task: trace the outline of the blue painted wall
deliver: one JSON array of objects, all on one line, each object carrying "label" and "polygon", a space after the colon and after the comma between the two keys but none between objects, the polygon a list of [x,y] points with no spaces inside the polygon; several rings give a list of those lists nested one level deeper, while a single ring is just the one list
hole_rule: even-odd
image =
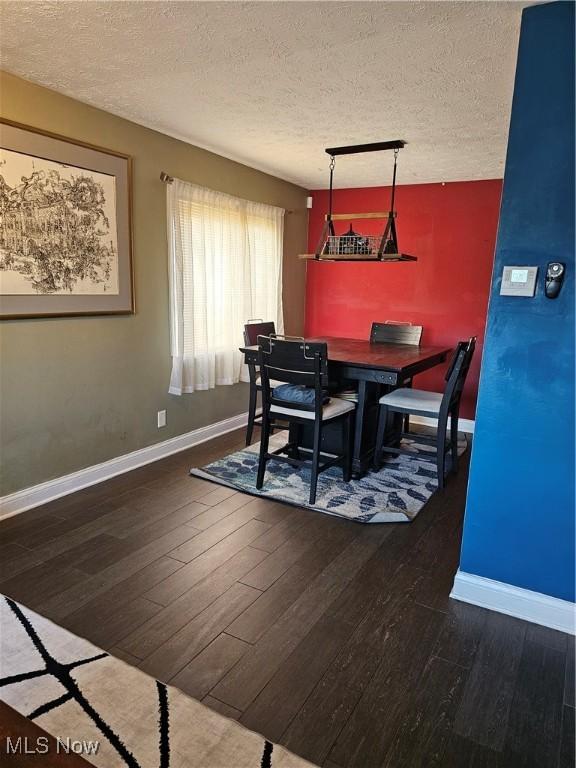
[{"label": "blue painted wall", "polygon": [[[574,344],[575,261],[574,243],[574,3],[560,2],[527,8],[523,14],[499,228],[481,373],[460,570],[567,600],[574,601]],[[503,265],[537,265],[540,270],[534,299],[499,296]],[[568,270],[562,291],[556,301],[544,297],[544,278],[548,261],[565,261]]]}]

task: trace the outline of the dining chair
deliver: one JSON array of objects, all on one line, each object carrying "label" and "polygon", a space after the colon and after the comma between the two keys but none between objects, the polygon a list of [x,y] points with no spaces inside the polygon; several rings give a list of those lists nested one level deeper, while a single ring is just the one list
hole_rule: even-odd
[{"label": "dining chair", "polygon": [[422,336],[423,326],[404,322],[388,321],[383,323],[379,322],[373,322],[371,326],[370,339],[370,343],[385,343],[402,344],[419,345]]},{"label": "dining chair", "polygon": [[[423,326],[419,325],[413,325],[408,322],[387,320],[383,323],[377,322],[372,322],[370,337],[370,343],[381,343],[404,344],[419,346],[423,331]],[[412,388],[414,378],[410,377],[398,382],[399,386]],[[404,416],[404,431],[409,432],[409,415]]]},{"label": "dining chair", "polygon": [[[261,419],[258,419],[256,414],[257,404],[257,397],[262,388],[260,375],[255,364],[248,364],[249,382],[249,395],[248,418],[246,436],[246,446],[250,445],[253,436],[254,426],[261,426]],[[275,325],[273,321],[264,322],[262,319],[254,319],[247,322],[244,326],[244,342],[246,346],[256,346],[258,343],[258,336],[269,336],[275,333]]]},{"label": "dining chair", "polygon": [[[286,462],[295,467],[300,467],[311,460],[311,474],[309,502],[312,506],[316,499],[318,474],[336,464],[342,466],[344,481],[349,483],[351,476],[351,448],[352,422],[356,404],[334,397],[327,397],[328,377],[327,343],[314,343],[301,339],[291,339],[271,336],[259,338],[259,362],[262,385],[262,430],[256,487],[260,490],[263,486],[267,462],[273,459]],[[321,451],[322,431],[325,423],[340,421],[342,426],[342,454],[336,455]],[[289,443],[269,453],[269,440],[271,429],[278,419],[290,423]],[[313,444],[311,458],[301,458],[304,451],[300,450],[302,429],[306,425],[313,425]],[[285,386],[279,385],[271,386],[272,381],[281,382]],[[321,463],[322,456],[329,458]]]},{"label": "dining chair", "polygon": [[[376,443],[373,458],[373,464],[376,469],[380,468],[382,452],[415,457],[414,452],[383,445],[389,413],[408,414],[436,418],[438,422],[436,438],[432,441],[421,435],[403,431],[402,436],[417,437],[418,442],[435,444],[436,451],[431,457],[415,454],[418,459],[436,462],[438,477],[438,488],[443,488],[445,484],[445,461],[447,452],[451,451],[451,470],[456,473],[458,462],[458,423],[460,403],[462,392],[476,345],[476,337],[472,337],[467,341],[459,341],[445,376],[446,385],[443,394],[408,388],[396,389],[380,398]],[[450,442],[446,444],[446,436],[449,416],[450,418]]]}]

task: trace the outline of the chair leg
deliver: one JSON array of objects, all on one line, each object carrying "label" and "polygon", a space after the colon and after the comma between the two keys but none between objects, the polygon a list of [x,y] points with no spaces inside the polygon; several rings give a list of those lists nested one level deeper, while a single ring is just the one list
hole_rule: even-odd
[{"label": "chair leg", "polygon": [[437,462],[438,484],[438,489],[443,489],[445,485],[445,447],[448,414],[441,414],[438,421],[437,438]]},{"label": "chair leg", "polygon": [[315,504],[316,497],[318,474],[318,469],[320,461],[321,433],[322,434],[322,420],[317,420],[314,427],[313,450],[310,491],[309,500],[310,505]]},{"label": "chair leg", "polygon": [[380,467],[381,459],[381,455],[386,427],[387,423],[388,407],[384,405],[379,406],[378,420],[377,433],[373,458],[373,465],[376,470]]},{"label": "chair leg", "polygon": [[451,472],[456,473],[458,469],[458,419],[459,417],[458,410],[454,410],[451,414],[450,429],[451,457]]},{"label": "chair leg", "polygon": [[343,476],[344,482],[348,483],[351,479],[352,465],[352,445],[351,445],[353,418],[354,411],[352,411],[346,415],[342,421],[342,440],[343,460],[342,458]]},{"label": "chair leg", "polygon": [[295,436],[296,446],[294,452],[294,458],[298,460],[301,458],[300,447],[302,440],[303,426],[297,422],[295,432]]},{"label": "chair leg", "polygon": [[[405,433],[409,433],[410,429],[410,414],[406,413],[404,417],[404,431]],[[409,381],[405,382],[404,386],[407,388],[412,388],[413,384],[413,380],[411,378]]]},{"label": "chair leg", "polygon": [[254,422],[256,414],[257,398],[257,387],[251,383],[250,385],[249,398],[248,421],[246,435],[246,446],[251,445],[254,427]]},{"label": "chair leg", "polygon": [[262,425],[262,430],[260,446],[259,461],[257,474],[256,487],[259,491],[263,485],[267,461],[266,456],[268,449],[270,430],[269,418],[263,412]]}]

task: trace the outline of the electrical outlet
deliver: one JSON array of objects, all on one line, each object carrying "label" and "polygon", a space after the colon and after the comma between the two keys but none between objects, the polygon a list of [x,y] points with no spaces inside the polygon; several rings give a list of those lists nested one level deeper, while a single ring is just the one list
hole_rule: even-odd
[{"label": "electrical outlet", "polygon": [[161,428],[166,426],[166,410],[162,410],[157,412],[157,424],[158,428]]}]

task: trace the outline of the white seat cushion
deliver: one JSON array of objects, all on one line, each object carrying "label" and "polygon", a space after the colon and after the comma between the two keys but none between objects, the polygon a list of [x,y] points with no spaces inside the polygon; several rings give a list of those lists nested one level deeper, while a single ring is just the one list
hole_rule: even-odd
[{"label": "white seat cushion", "polygon": [[407,388],[399,388],[381,397],[379,401],[381,405],[406,409],[413,413],[424,412],[439,413],[443,395],[438,393],[430,392],[422,390]]},{"label": "white seat cushion", "polygon": [[[282,382],[275,380],[271,379],[269,383],[271,388],[275,387],[280,386],[286,382]],[[256,384],[257,386],[261,386],[261,377],[259,374],[256,379]]]},{"label": "white seat cushion", "polygon": [[[355,403],[350,402],[336,398],[332,398],[330,402],[323,406],[322,420],[327,421],[355,409]],[[310,411],[273,405],[270,410],[271,414],[291,416],[295,416],[307,419],[314,420],[315,416],[314,411]]]}]

